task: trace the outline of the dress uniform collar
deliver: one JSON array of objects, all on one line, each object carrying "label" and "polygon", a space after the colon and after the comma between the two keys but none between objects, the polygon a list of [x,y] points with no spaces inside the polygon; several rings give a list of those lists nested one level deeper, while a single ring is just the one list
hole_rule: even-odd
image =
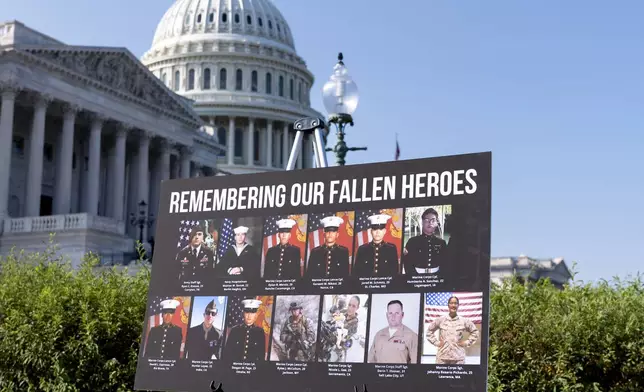
[{"label": "dress uniform collar", "polygon": [[281,244],[280,242],[280,248],[287,248],[291,246],[292,245],[288,242],[285,244]]},{"label": "dress uniform collar", "polygon": [[324,245],[326,249],[334,249],[338,247],[337,243],[334,243],[334,244],[330,246],[326,244]]},{"label": "dress uniform collar", "polygon": [[376,247],[377,248],[382,246],[385,242],[383,241],[379,242],[381,243],[376,243],[372,241],[371,240],[371,245],[372,247]]}]

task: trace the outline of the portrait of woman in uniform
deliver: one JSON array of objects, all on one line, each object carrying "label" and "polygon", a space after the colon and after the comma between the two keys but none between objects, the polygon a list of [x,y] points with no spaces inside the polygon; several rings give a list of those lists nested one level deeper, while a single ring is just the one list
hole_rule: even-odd
[{"label": "portrait of woman in uniform", "polygon": [[303,263],[306,250],[306,238],[307,214],[293,214],[289,215],[268,216],[264,222],[264,230],[262,260],[262,277],[265,279],[296,279],[301,277],[303,272]]},{"label": "portrait of woman in uniform", "polygon": [[423,342],[421,362],[431,364],[471,364],[480,365],[481,341],[482,303],[482,292],[431,292],[425,294],[425,312]]},{"label": "portrait of woman in uniform", "polygon": [[246,280],[260,277],[261,250],[262,236],[262,218],[245,217],[243,218],[227,218],[223,219],[219,232],[218,255],[218,261],[215,270],[217,276],[229,278],[238,278]]}]

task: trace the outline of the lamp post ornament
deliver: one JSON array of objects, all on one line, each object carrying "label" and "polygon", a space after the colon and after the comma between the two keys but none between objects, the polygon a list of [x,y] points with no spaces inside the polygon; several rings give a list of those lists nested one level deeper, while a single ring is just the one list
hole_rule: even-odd
[{"label": "lamp post ornament", "polygon": [[334,67],[333,73],[323,88],[323,101],[326,109],[329,114],[328,121],[329,124],[334,123],[336,127],[337,144],[332,148],[326,148],[326,151],[334,151],[338,165],[344,166],[347,152],[352,151],[362,151],[367,150],[367,147],[348,147],[344,140],[346,124],[353,126],[354,123],[352,115],[356,110],[358,102],[358,90],[356,85],[350,76],[343,62],[343,54],[339,53],[338,58],[338,62]]},{"label": "lamp post ornament", "polygon": [[133,213],[130,214],[130,224],[135,227],[139,227],[139,242],[143,244],[143,232],[145,227],[150,228],[154,222],[154,218],[153,214],[146,214],[147,210],[147,203],[143,200],[138,203],[139,209],[139,214],[138,216]]}]

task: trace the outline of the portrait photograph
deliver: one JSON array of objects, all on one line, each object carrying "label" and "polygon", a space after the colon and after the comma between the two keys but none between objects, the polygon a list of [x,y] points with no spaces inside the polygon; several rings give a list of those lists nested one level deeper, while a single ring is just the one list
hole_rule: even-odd
[{"label": "portrait photograph", "polygon": [[401,257],[403,273],[407,275],[443,275],[449,264],[449,258],[447,249],[450,239],[449,225],[452,214],[452,205],[439,205],[435,206],[413,207],[405,208],[405,218],[402,255]]},{"label": "portrait photograph", "polygon": [[227,298],[224,296],[198,296],[193,297],[190,324],[187,334],[184,358],[191,360],[217,360],[221,358],[221,353],[224,337],[223,333]]},{"label": "portrait photograph", "polygon": [[179,224],[177,235],[175,262],[175,274],[178,279],[191,281],[196,280],[201,280],[206,276],[211,275],[216,264],[216,260],[218,240],[218,232],[219,222],[216,220],[181,220]]},{"label": "portrait photograph", "polygon": [[265,361],[267,356],[273,312],[274,296],[233,296],[228,297],[226,325],[226,335],[222,358],[228,362],[254,362]]},{"label": "portrait photograph", "polygon": [[304,257],[306,250],[307,214],[294,214],[292,215],[282,215],[270,216],[265,219],[263,229],[262,260],[261,264],[262,272],[263,279],[295,279],[299,278],[303,275],[304,267]]},{"label": "portrait photograph", "polygon": [[349,363],[364,363],[369,299],[368,294],[358,294],[336,295],[324,295],[322,308],[317,350],[318,350],[317,358],[319,362]]},{"label": "portrait photograph", "polygon": [[316,357],[318,322],[320,303],[320,297],[316,295],[288,295],[286,296],[277,296],[274,314],[274,322],[272,334],[271,361],[290,362],[314,362]]},{"label": "portrait photograph", "polygon": [[186,339],[191,305],[191,297],[187,296],[165,297],[157,296],[150,303],[148,307],[148,316],[145,338],[143,345],[143,356],[149,358],[179,360],[184,357],[184,347]]},{"label": "portrait photograph", "polygon": [[308,218],[307,259],[305,276],[309,278],[337,278],[348,277],[350,274],[353,249],[354,223],[354,211],[342,211],[338,212],[309,214]]},{"label": "portrait photograph", "polygon": [[263,219],[252,217],[245,217],[241,218],[228,218],[222,219],[219,232],[218,248],[217,255],[218,259],[215,271],[218,277],[237,278],[244,280],[260,277]]},{"label": "portrait photograph", "polygon": [[402,247],[403,219],[403,208],[394,209],[366,210],[355,211],[355,225],[354,248],[353,266],[351,274],[358,277],[375,276],[394,276],[399,274],[401,269],[400,262]]},{"label": "portrait photograph", "polygon": [[432,292],[424,294],[424,315],[422,340],[421,363],[426,364],[480,365],[483,292]]},{"label": "portrait photograph", "polygon": [[367,359],[368,363],[414,364],[418,363],[418,327],[420,323],[420,295],[415,293],[374,294],[371,296],[370,311],[370,322],[368,343],[369,347]]}]

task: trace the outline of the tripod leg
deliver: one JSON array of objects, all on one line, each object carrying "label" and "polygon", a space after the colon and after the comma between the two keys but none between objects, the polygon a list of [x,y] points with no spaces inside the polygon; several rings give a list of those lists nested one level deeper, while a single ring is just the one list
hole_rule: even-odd
[{"label": "tripod leg", "polygon": [[303,131],[297,131],[292,149],[291,150],[289,159],[287,165],[286,170],[294,170],[296,162],[298,158],[303,138]]},{"label": "tripod leg", "polygon": [[315,154],[317,162],[317,168],[325,168],[329,166],[327,161],[326,154],[322,141],[322,132],[320,128],[317,128],[314,130],[315,142],[314,146],[315,150]]}]

